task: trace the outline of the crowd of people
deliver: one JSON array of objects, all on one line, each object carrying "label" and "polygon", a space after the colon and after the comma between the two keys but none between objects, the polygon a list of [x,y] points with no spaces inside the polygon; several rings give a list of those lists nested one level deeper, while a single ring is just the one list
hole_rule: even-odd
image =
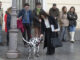
[{"label": "crowd of people", "polygon": [[[50,7],[49,13],[48,13],[43,10],[40,2],[38,2],[37,4],[36,2],[36,7],[33,11],[31,10],[30,9],[30,5],[27,3],[24,4],[24,8],[21,10],[20,11],[17,17],[17,20],[22,22],[22,24],[23,28],[22,26],[23,31],[21,31],[22,33],[23,38],[29,41],[32,36],[31,32],[32,30],[32,26],[33,26],[35,34],[35,37],[43,37],[43,36],[45,37],[44,42],[44,48],[47,47],[47,54],[50,55],[55,54],[55,46],[54,48],[51,44],[51,35],[54,39],[55,38],[61,37],[59,39],[62,41],[67,41],[67,33],[69,33],[71,38],[70,37],[70,42],[73,43],[75,42],[74,35],[75,35],[76,25],[77,24],[76,21],[78,17],[77,18],[77,13],[76,13],[75,8],[76,7],[72,6],[69,11],[67,11],[67,7],[65,6],[62,7],[62,11],[60,12],[55,3],[53,5],[51,9]],[[5,25],[5,32],[7,32],[7,45],[9,45],[9,33],[10,27],[11,23],[10,25],[11,19],[11,6],[6,12],[5,17],[4,15]],[[0,2],[0,44],[1,42],[1,33],[2,27],[1,29],[2,25],[2,19],[3,15],[1,7],[2,2]],[[26,39],[26,30],[27,32],[28,39]],[[26,45],[25,41],[24,44],[25,45]]]}]

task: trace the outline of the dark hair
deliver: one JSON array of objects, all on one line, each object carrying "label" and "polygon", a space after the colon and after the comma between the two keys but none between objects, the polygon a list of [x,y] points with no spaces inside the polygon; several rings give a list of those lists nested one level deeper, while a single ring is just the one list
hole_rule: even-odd
[{"label": "dark hair", "polygon": [[74,14],[75,12],[75,7],[72,6],[69,11],[71,11],[72,7],[74,10]]},{"label": "dark hair", "polygon": [[24,6],[25,7],[26,6],[30,6],[29,3],[25,3]]},{"label": "dark hair", "polygon": [[67,13],[68,12],[64,12],[64,9],[67,7],[65,6],[62,7],[62,11],[63,13]]},{"label": "dark hair", "polygon": [[37,5],[41,5],[40,1],[39,3],[38,1],[36,4],[37,7]]},{"label": "dark hair", "polygon": [[48,15],[45,11],[40,14],[43,15],[46,17],[50,16]]},{"label": "dark hair", "polygon": [[56,6],[56,3],[53,3],[53,6]]}]

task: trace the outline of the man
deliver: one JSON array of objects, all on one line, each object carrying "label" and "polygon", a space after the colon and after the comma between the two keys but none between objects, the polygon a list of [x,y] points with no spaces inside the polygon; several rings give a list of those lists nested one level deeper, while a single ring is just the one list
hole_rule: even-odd
[{"label": "man", "polygon": [[54,2],[53,6],[49,11],[49,15],[53,17],[57,20],[59,19],[59,10]]},{"label": "man", "polygon": [[[25,34],[27,30],[28,40],[29,41],[31,37],[31,30],[32,18],[32,13],[30,9],[29,10],[30,5],[27,3],[25,3],[24,6],[24,8],[19,12],[18,19],[22,19],[22,21],[24,28],[24,32],[22,34],[24,39],[25,38],[26,40],[26,34]],[[25,45],[26,45],[25,41],[24,44]]]},{"label": "man", "polygon": [[36,3],[36,7],[33,11],[33,18],[34,18],[33,22],[35,31],[35,35],[36,37],[40,37],[41,24],[41,17],[40,16],[42,12],[44,12],[41,6],[41,3],[37,2],[39,3]]},{"label": "man", "polygon": [[3,11],[2,6],[2,2],[0,0],[0,45],[2,45],[2,35],[1,37],[2,33],[2,29],[3,17]]}]

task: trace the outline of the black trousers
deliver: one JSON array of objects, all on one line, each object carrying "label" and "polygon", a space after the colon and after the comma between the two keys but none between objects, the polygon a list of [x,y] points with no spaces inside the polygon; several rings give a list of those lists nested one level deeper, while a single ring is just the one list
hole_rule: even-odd
[{"label": "black trousers", "polygon": [[[26,39],[26,32],[27,30],[28,42],[30,40],[31,36],[31,25],[26,23],[23,24],[24,28],[24,32],[22,34],[25,39]],[[26,44],[24,41],[24,46]]]},{"label": "black trousers", "polygon": [[46,28],[45,31],[45,36],[44,47],[47,47],[47,54],[54,54],[55,53],[55,49],[56,48],[52,47],[50,37],[51,39],[51,29],[50,28]]},{"label": "black trousers", "polygon": [[7,33],[7,47],[9,44],[9,30]]}]

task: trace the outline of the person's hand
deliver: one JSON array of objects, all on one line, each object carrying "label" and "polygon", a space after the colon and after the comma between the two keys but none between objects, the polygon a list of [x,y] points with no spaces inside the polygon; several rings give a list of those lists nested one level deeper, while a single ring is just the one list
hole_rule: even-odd
[{"label": "person's hand", "polygon": [[22,15],[21,17],[17,18],[17,20],[21,20],[22,19]]},{"label": "person's hand", "polygon": [[58,32],[58,29],[55,29],[54,32]]},{"label": "person's hand", "polygon": [[40,18],[39,20],[40,24],[42,21]]},{"label": "person's hand", "polygon": [[43,34],[41,34],[40,37],[41,39],[43,36]]},{"label": "person's hand", "polygon": [[54,18],[57,19],[57,17]]}]

